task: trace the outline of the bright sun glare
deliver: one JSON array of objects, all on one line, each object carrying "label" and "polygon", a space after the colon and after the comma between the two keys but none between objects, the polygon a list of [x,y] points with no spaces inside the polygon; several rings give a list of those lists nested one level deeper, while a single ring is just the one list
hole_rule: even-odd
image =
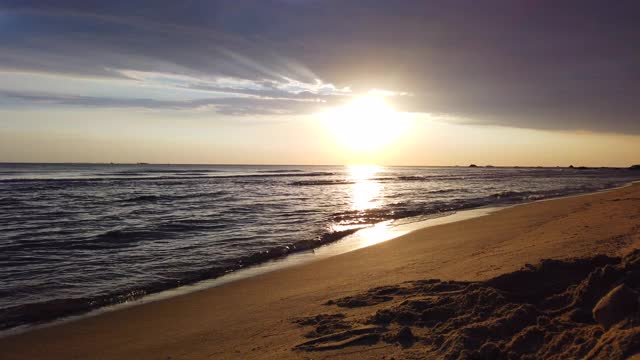
[{"label": "bright sun glare", "polygon": [[349,150],[359,152],[368,152],[378,150],[399,137],[409,126],[409,121],[404,114],[398,112],[381,96],[366,95],[355,99],[345,105],[325,111],[322,115],[323,120],[338,141]]}]

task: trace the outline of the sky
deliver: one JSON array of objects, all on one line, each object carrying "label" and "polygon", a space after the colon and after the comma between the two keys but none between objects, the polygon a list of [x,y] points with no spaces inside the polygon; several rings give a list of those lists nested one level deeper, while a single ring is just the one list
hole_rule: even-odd
[{"label": "sky", "polygon": [[447,0],[222,0],[145,0],[123,1],[69,0],[50,1],[0,0],[0,162],[106,162],[295,164],[465,165],[470,163],[500,165],[625,166],[640,162],[640,52],[636,49],[640,39],[640,5],[637,1]]}]

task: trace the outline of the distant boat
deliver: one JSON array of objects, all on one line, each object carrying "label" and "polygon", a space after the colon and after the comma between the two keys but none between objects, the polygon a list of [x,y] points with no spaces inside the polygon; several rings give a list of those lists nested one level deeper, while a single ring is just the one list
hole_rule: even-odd
[{"label": "distant boat", "polygon": [[142,162],[138,162],[137,165],[149,165],[149,163]]}]

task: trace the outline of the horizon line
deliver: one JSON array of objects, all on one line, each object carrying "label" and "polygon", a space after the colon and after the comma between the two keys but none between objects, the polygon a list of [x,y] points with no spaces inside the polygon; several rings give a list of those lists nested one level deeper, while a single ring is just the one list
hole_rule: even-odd
[{"label": "horizon line", "polygon": [[626,169],[637,164],[631,164],[627,166],[586,166],[570,164],[566,165],[496,165],[489,164],[481,165],[473,163],[466,165],[389,165],[367,164],[270,164],[248,163],[244,164],[232,163],[170,163],[136,162],[40,162],[22,162],[0,161],[0,165],[93,165],[136,165],[143,166],[147,165],[184,166],[316,166],[335,167],[342,166],[346,167],[351,166],[371,166],[394,167],[463,167],[472,168],[476,167],[481,168],[572,168],[576,169],[583,168],[594,169],[601,168]]}]

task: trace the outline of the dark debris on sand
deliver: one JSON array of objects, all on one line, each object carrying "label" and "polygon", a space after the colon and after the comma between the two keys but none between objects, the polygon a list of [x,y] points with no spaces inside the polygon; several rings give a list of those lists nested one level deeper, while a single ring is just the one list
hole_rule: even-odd
[{"label": "dark debris on sand", "polygon": [[371,308],[369,316],[343,314],[326,314],[294,320],[299,326],[314,327],[306,336],[310,339],[295,346],[294,351],[321,351],[341,349],[352,346],[370,346],[381,342],[397,345],[406,358],[476,359],[625,359],[640,352],[640,249],[622,258],[599,256],[590,258],[566,260],[544,260],[536,265],[526,265],[523,269],[482,282],[469,282],[424,280],[371,289],[363,294],[332,300],[324,305],[348,311]]}]

